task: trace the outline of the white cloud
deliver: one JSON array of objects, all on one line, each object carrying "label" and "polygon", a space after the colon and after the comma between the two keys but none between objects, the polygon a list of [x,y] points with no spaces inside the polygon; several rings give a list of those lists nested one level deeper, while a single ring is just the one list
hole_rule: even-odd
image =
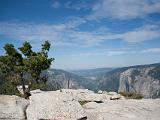
[{"label": "white cloud", "polygon": [[1,23],[0,24],[0,35],[4,35],[11,38],[22,40],[28,40],[34,42],[34,41],[47,40],[45,39],[51,40],[49,39],[55,40],[58,36],[58,32],[63,30],[61,25],[60,26],[54,25],[56,26],[52,25],[48,25],[42,24],[38,25],[27,23],[28,24],[22,23],[9,23],[3,22]]},{"label": "white cloud", "polygon": [[60,46],[88,46],[101,45],[104,41],[117,39],[115,40],[123,40],[127,42],[134,43],[140,42],[157,38],[160,38],[160,34],[159,25],[149,25],[136,29],[135,30],[117,34],[118,33],[113,33],[108,30],[104,29],[100,29],[100,33],[98,28],[97,31],[86,31],[84,32],[75,30],[75,27],[84,22],[86,22],[80,19],[79,18],[76,22],[76,18],[75,20],[71,21],[61,24],[43,24],[23,23],[18,23],[0,22],[0,35],[2,35],[6,36],[10,38],[21,40],[28,40],[35,43],[37,42],[38,43],[43,40],[49,40],[55,43],[55,45]]},{"label": "white cloud", "polygon": [[86,10],[91,8],[91,4],[89,2],[82,0],[78,0],[73,2],[69,1],[65,3],[64,4],[65,8],[77,10]]},{"label": "white cloud", "polygon": [[112,33],[108,31],[106,32],[105,30],[100,32],[88,32],[90,33],[83,32],[74,34],[74,36],[75,36],[82,39],[82,40],[85,39],[86,44],[90,45],[99,44],[101,42],[108,40],[112,40],[116,39],[119,40],[123,40],[130,43],[136,43],[145,41],[154,39],[159,38],[160,38],[160,34],[159,25],[147,25],[145,26],[144,26],[140,28],[130,31],[123,33],[118,33],[120,34],[114,33]]},{"label": "white cloud", "polygon": [[78,17],[71,17],[67,19],[67,22],[63,23],[69,28],[75,28],[82,24],[86,23],[87,21],[85,19]]},{"label": "white cloud", "polygon": [[120,55],[129,54],[132,52],[124,51],[108,51],[104,52],[88,52],[86,53],[74,54],[70,56],[83,56],[87,57],[92,56],[113,56],[117,55],[115,56]]},{"label": "white cloud", "polygon": [[94,52],[86,52],[88,53],[84,52],[86,53],[73,54],[70,56],[76,56],[74,57],[78,56],[82,57],[81,56],[85,57],[83,56],[87,57],[92,56],[97,56],[106,55],[106,53],[102,53]]},{"label": "white cloud", "polygon": [[138,55],[136,54],[140,54],[140,55],[145,53],[149,54],[147,53],[160,53],[160,48],[154,48],[142,49],[136,50],[131,48],[123,49],[117,48],[119,49],[96,49],[93,51],[87,52],[76,54],[71,54],[71,56],[84,57],[99,56],[110,56],[108,57],[113,56],[129,55],[133,54],[131,55],[135,54]]},{"label": "white cloud", "polygon": [[140,51],[143,53],[160,53],[160,48],[150,48],[148,49]]},{"label": "white cloud", "polygon": [[128,54],[128,51],[109,51],[107,54],[108,56],[119,55]]},{"label": "white cloud", "polygon": [[160,31],[158,27],[160,26],[158,25],[148,25],[134,30],[132,31],[130,31],[126,33],[125,32],[122,36],[122,39],[128,42],[140,42],[153,39],[158,38],[160,37]]},{"label": "white cloud", "polygon": [[149,14],[154,13],[160,13],[160,0],[127,0],[99,0],[94,6],[92,9],[92,14],[88,16],[88,19],[97,19],[106,18],[123,19],[131,19],[136,18],[143,17]]},{"label": "white cloud", "polygon": [[61,5],[58,1],[54,1],[52,5],[52,7],[57,9],[61,7]]},{"label": "white cloud", "polygon": [[72,54],[71,56],[80,56],[81,58],[81,56],[85,57],[96,56],[114,56],[121,55],[132,54],[136,53],[136,52],[132,50],[128,51],[130,50],[120,50],[122,49],[116,50],[106,50],[102,49],[100,50],[96,49],[95,51],[88,52],[76,54]]},{"label": "white cloud", "polygon": [[75,0],[74,2],[72,1],[65,1],[61,2],[57,0],[54,0],[52,6],[52,7],[57,9],[61,7],[62,9],[62,7],[67,9],[74,10],[78,10],[76,11],[82,10],[86,10],[91,9],[92,5],[93,4],[89,4],[91,3],[83,0],[76,0],[78,1]]}]

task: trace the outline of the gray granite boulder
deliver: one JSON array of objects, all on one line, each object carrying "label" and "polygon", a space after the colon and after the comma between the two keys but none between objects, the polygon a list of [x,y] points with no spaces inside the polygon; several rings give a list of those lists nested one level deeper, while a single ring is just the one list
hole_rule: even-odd
[{"label": "gray granite boulder", "polygon": [[55,91],[52,91],[48,92],[43,92],[35,94],[32,94],[31,98],[30,96],[30,104],[27,109],[27,119],[30,120],[38,120],[42,119],[57,120],[79,120],[86,117],[86,115],[82,107],[79,103],[78,101],[74,100],[72,96],[68,94],[60,92]]},{"label": "gray granite boulder", "polygon": [[88,120],[159,120],[160,116],[160,100],[158,99],[147,99],[137,100],[133,100],[129,99],[131,100],[124,100],[108,101],[107,103],[103,103],[97,104],[99,103],[91,102],[87,103],[84,105],[83,106],[87,114]]},{"label": "gray granite boulder", "polygon": [[17,120],[21,120],[26,119],[26,112],[25,112],[27,107],[29,103],[28,101],[24,99],[17,96],[4,95],[0,95],[0,120],[6,119],[4,120],[10,120],[14,119]]}]

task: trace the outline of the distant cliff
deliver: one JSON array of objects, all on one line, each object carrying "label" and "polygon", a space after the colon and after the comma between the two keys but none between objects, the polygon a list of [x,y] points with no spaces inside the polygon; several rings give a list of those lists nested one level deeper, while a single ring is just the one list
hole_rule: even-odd
[{"label": "distant cliff", "polygon": [[121,73],[120,77],[119,92],[131,92],[138,93],[142,95],[146,98],[155,98],[160,97],[160,76],[159,78],[160,70],[160,66],[156,66],[158,67],[153,67],[137,68],[131,68],[127,70],[122,73]]},{"label": "distant cliff", "polygon": [[47,73],[45,73],[48,77],[47,86],[47,90],[53,90],[62,88],[66,88],[70,87],[68,88],[72,89],[85,88],[94,89],[93,83],[91,83],[90,79],[88,79],[84,77],[68,72],[60,69],[51,69],[45,72]]},{"label": "distant cliff", "polygon": [[[103,69],[87,70],[88,74],[89,73],[87,77],[86,78],[86,74],[81,74],[82,76],[75,74],[78,73],[85,73],[86,70],[82,71],[84,70],[77,71],[73,73],[58,69],[52,69],[48,70],[46,74],[47,74],[49,79],[47,83],[48,85],[47,89],[49,90],[53,90],[61,88],[68,88],[68,80],[69,82],[69,87],[74,89],[81,88],[85,88],[96,91],[101,90],[107,91],[134,92],[142,94],[144,97],[149,98],[155,98],[160,97],[160,63],[156,63],[158,64],[142,65],[132,66],[119,68],[109,69]],[[94,77],[96,79],[91,79]],[[100,70],[99,72],[97,71]],[[106,72],[103,71],[105,70]]]},{"label": "distant cliff", "polygon": [[157,64],[141,65],[133,66],[118,68],[108,72],[96,78],[97,88],[98,89],[109,91],[130,92],[142,93],[141,94],[145,96],[143,97],[151,98],[155,98],[160,97],[160,63],[155,63]]}]

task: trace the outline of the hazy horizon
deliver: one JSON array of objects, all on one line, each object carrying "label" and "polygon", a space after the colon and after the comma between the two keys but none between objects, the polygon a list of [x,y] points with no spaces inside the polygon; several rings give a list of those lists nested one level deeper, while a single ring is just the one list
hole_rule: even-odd
[{"label": "hazy horizon", "polygon": [[48,56],[56,58],[53,64],[52,67],[66,70],[99,68],[112,67],[121,67],[145,64],[159,63],[160,61],[160,0],[89,0],[13,0],[0,0],[0,55],[4,54],[3,46],[7,43],[13,43],[16,48],[21,46],[25,40],[29,41],[33,46],[34,51],[40,49],[41,44],[44,40],[48,40],[53,44]]},{"label": "hazy horizon", "polygon": [[157,63],[149,63],[141,64],[137,64],[122,66],[114,66],[106,67],[108,66],[98,67],[94,67],[84,68],[80,68],[74,69],[76,68],[72,69],[64,68],[58,68],[52,67],[49,69],[59,69],[69,71],[74,71],[79,70],[77,71],[82,70],[90,70],[95,69],[99,69],[103,68],[101,69],[106,68],[116,68],[114,69],[119,68],[128,67],[133,66],[146,65],[156,64],[160,64],[160,62],[155,62]]}]

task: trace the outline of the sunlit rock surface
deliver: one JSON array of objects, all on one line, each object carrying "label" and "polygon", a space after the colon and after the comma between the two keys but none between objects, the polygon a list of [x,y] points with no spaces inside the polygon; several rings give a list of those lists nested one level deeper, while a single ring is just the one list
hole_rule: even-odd
[{"label": "sunlit rock surface", "polygon": [[26,113],[25,113],[27,106],[29,103],[28,101],[24,99],[17,96],[1,95],[0,96],[0,120],[11,120],[13,119],[18,120],[22,120],[26,118]]},{"label": "sunlit rock surface", "polygon": [[84,105],[83,106],[87,114],[88,120],[159,120],[160,116],[160,100],[158,99],[150,100],[152,99],[145,99],[141,100],[123,100],[109,101],[105,103],[100,103],[100,104],[93,102],[87,103]]},{"label": "sunlit rock surface", "polygon": [[76,120],[82,118],[84,118],[86,115],[83,109],[79,103],[69,94],[64,93],[55,91],[52,91],[48,92],[43,92],[35,94],[33,94],[30,98],[30,104],[27,109],[27,119],[30,120],[50,119],[57,120]]},{"label": "sunlit rock surface", "polygon": [[95,93],[92,91],[85,89],[80,89],[76,90],[70,89],[61,89],[63,90],[51,91],[46,91],[46,92],[38,90],[31,91],[32,97],[31,95],[29,101],[16,96],[2,95],[0,97],[0,119],[11,120],[13,119],[18,120],[23,120],[27,117],[27,120],[159,120],[160,116],[160,99],[144,99],[138,100],[130,99],[126,99],[120,95],[115,92],[109,92],[103,91],[100,93]]}]

